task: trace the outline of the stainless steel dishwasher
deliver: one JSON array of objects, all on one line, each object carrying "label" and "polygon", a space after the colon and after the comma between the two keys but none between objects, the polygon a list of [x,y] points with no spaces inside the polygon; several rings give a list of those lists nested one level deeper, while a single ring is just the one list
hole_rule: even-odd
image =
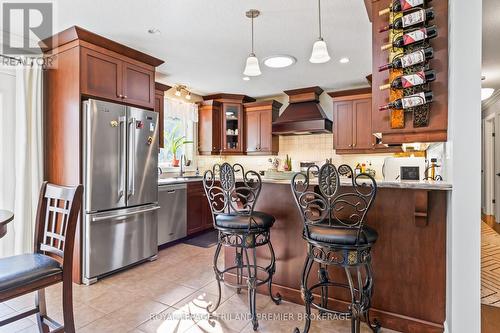
[{"label": "stainless steel dishwasher", "polygon": [[187,236],[187,212],[186,208],[187,198],[187,184],[181,184],[159,185],[158,199],[160,207],[158,215],[158,246]]}]

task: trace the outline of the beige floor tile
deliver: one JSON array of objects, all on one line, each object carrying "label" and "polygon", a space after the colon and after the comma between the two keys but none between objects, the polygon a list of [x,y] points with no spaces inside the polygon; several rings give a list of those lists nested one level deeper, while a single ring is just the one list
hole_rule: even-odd
[{"label": "beige floor tile", "polygon": [[35,298],[34,293],[30,293],[7,301],[4,303],[13,309],[17,311],[32,307],[34,306],[34,302]]},{"label": "beige floor tile", "polygon": [[12,308],[7,305],[3,303],[0,303],[0,318],[8,316],[14,313],[15,312]]},{"label": "beige floor tile", "polygon": [[98,333],[96,332],[103,333],[123,333],[128,331],[134,329],[134,327],[128,327],[124,325],[120,322],[115,320],[115,319],[108,315],[102,317],[83,327],[84,328],[77,329],[77,333]]},{"label": "beige floor tile", "polygon": [[190,316],[186,313],[180,310],[173,308],[165,310],[156,317],[151,319],[137,327],[140,330],[146,333],[184,333],[195,324],[195,319]]},{"label": "beige floor tile", "polygon": [[113,312],[125,306],[131,302],[136,300],[141,297],[134,293],[124,290],[118,288],[114,288],[103,293],[99,296],[93,299],[86,304],[106,314]]},{"label": "beige floor tile", "polygon": [[155,315],[162,312],[168,308],[167,306],[161,303],[150,300],[141,300],[132,302],[112,313],[107,316],[120,323],[127,327],[136,327],[149,320]]},{"label": "beige floor tile", "polygon": [[[81,328],[105,316],[105,313],[90,306],[86,304],[75,304],[73,310],[75,327],[76,329]],[[64,323],[62,307],[61,310],[57,312],[48,312],[49,317],[50,317],[62,324]]]},{"label": "beige floor tile", "polygon": [[[227,299],[236,294],[236,290],[237,289],[226,286],[221,282],[221,290],[222,300],[223,300]],[[218,295],[218,288],[217,281],[212,281],[212,282],[206,285],[200,289],[201,291],[214,295]]]},{"label": "beige floor tile", "polygon": [[183,299],[196,292],[196,289],[188,287],[175,283],[168,283],[160,289],[150,290],[150,291],[155,293],[150,296],[157,301],[167,305],[172,306],[177,303]]},{"label": "beige floor tile", "polygon": [[29,328],[34,325],[34,322],[27,318],[23,318],[23,319],[17,321],[2,327],[0,327],[0,333],[13,333]]}]

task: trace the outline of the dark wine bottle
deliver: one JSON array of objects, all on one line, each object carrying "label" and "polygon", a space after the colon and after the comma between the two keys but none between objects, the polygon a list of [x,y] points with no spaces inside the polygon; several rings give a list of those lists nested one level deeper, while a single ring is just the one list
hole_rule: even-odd
[{"label": "dark wine bottle", "polygon": [[393,42],[382,46],[380,50],[386,50],[392,47],[399,48],[426,40],[431,39],[437,37],[438,32],[436,26],[429,26],[431,27],[426,27],[410,31],[405,33],[401,36],[396,38]]},{"label": "dark wine bottle", "polygon": [[400,12],[419,7],[423,7],[432,0],[430,0],[424,1],[426,0],[394,0],[392,4],[392,7],[389,7],[380,11],[379,12],[379,16],[381,16],[387,14],[391,12]]},{"label": "dark wine bottle", "polygon": [[435,16],[435,12],[433,8],[429,8],[427,9],[421,9],[404,14],[403,16],[395,20],[390,24],[379,29],[379,32],[383,32],[392,29],[402,29],[432,20]]},{"label": "dark wine bottle", "polygon": [[390,109],[406,109],[426,104],[432,102],[433,98],[433,93],[430,91],[426,92],[423,92],[394,100],[394,101],[387,104],[379,107],[379,111],[382,111]]},{"label": "dark wine bottle", "polygon": [[412,74],[404,75],[398,77],[394,79],[391,83],[379,86],[379,90],[383,90],[391,88],[394,89],[403,89],[412,87],[424,84],[430,82],[434,81],[436,78],[436,73],[434,70],[430,70],[424,71],[423,70]]},{"label": "dark wine bottle", "polygon": [[396,58],[390,63],[379,67],[379,71],[382,71],[393,68],[405,68],[413,66],[422,63],[427,60],[432,58],[434,54],[432,47],[426,47],[428,48],[418,50],[400,57]]}]

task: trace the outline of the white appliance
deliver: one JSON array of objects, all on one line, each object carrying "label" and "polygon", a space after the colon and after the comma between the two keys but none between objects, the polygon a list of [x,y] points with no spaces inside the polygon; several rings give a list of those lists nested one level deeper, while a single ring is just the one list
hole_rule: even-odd
[{"label": "white appliance", "polygon": [[424,157],[387,157],[384,161],[382,172],[385,181],[393,181],[397,180],[404,181],[416,181],[423,180],[425,176],[425,169],[426,165]]}]

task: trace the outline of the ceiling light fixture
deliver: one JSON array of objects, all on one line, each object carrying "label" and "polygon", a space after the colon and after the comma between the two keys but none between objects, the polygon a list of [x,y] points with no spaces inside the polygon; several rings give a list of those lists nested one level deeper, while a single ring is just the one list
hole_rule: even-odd
[{"label": "ceiling light fixture", "polygon": [[483,101],[489,98],[493,95],[494,91],[494,89],[492,88],[482,88],[481,91],[481,101]]},{"label": "ceiling light fixture", "polygon": [[189,91],[187,91],[187,93],[185,97],[187,100],[191,100],[191,92]]},{"label": "ceiling light fixture", "polygon": [[180,97],[181,95],[181,88],[182,90],[181,86],[176,86],[175,89],[176,89],[175,93],[175,97],[176,96]]},{"label": "ceiling light fixture", "polygon": [[319,32],[319,36],[318,40],[314,43],[312,52],[311,56],[309,60],[312,63],[326,63],[331,59],[328,51],[326,42],[322,38],[321,15],[321,0],[318,0],[318,8]]},{"label": "ceiling light fixture", "polygon": [[343,64],[349,63],[350,61],[350,59],[346,57],[344,57],[340,59],[339,62]]},{"label": "ceiling light fixture", "polygon": [[259,62],[254,52],[254,24],[253,26],[254,19],[260,15],[259,11],[255,9],[252,9],[246,12],[246,17],[251,18],[251,52],[246,61],[246,65],[243,74],[247,76],[258,76],[262,74],[260,69]]},{"label": "ceiling light fixture", "polygon": [[271,56],[264,59],[263,61],[266,66],[272,68],[283,68],[288,67],[292,65],[297,61],[294,57],[287,55],[274,55],[276,56]]}]

